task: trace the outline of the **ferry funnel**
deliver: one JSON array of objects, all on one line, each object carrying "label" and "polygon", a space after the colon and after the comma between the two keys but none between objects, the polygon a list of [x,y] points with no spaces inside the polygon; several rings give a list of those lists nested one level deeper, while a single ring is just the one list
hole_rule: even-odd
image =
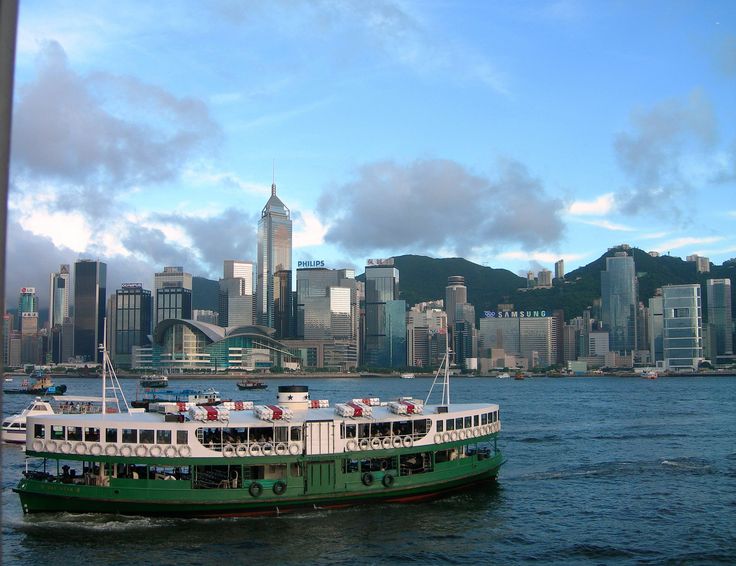
[{"label": "ferry funnel", "polygon": [[293,410],[307,410],[309,402],[309,394],[308,386],[300,385],[287,385],[278,387],[277,400],[278,405],[287,407]]}]

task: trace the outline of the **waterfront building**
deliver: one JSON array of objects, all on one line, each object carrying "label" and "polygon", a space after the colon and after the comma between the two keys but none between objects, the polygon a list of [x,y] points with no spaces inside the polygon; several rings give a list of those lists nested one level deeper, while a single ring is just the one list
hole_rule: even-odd
[{"label": "waterfront building", "polygon": [[254,324],[255,304],[253,292],[253,275],[254,267],[252,262],[237,260],[224,260],[223,278],[219,280],[219,322],[222,327],[233,326],[250,325]]},{"label": "waterfront building", "polygon": [[272,337],[275,330],[258,325],[223,328],[219,326],[193,320],[167,319],[157,325],[154,331],[152,346],[134,347],[132,364],[134,369],[173,373],[196,370],[207,372],[215,372],[229,369],[245,371],[267,371],[274,367],[293,369],[299,369],[299,361],[285,345]]},{"label": "waterfront building", "polygon": [[604,356],[609,353],[610,349],[609,344],[609,332],[605,331],[591,331],[588,335],[588,353],[586,357],[593,357]]},{"label": "waterfront building", "polygon": [[470,364],[469,360],[475,360],[478,356],[477,350],[478,338],[478,333],[475,324],[475,309],[473,305],[469,303],[459,303],[455,307],[454,346],[454,360],[457,365],[465,369],[470,369]]},{"label": "waterfront building", "polygon": [[633,352],[637,347],[636,319],[638,300],[637,294],[638,288],[633,257],[624,252],[619,251],[612,257],[606,257],[606,270],[601,273],[602,321],[605,329],[609,330],[610,350],[619,353]]},{"label": "waterfront building", "polygon": [[716,364],[719,357],[733,356],[733,333],[732,302],[731,279],[708,279],[706,289],[708,325],[711,346],[710,359]]},{"label": "waterfront building", "polygon": [[93,260],[81,259],[74,263],[74,321],[73,346],[74,356],[86,361],[100,362],[102,358],[97,346],[102,343],[106,302],[106,277],[107,265],[103,262]]},{"label": "waterfront building", "polygon": [[491,349],[497,349],[504,350],[505,354],[516,355],[521,355],[520,338],[520,331],[518,322],[518,318],[494,317],[482,317],[479,323],[479,353],[480,357],[484,357],[488,356]]},{"label": "waterfront building", "polygon": [[273,327],[276,331],[275,338],[280,339],[285,339],[295,336],[296,332],[295,294],[293,290],[292,279],[292,271],[289,269],[284,269],[276,272],[273,276]]},{"label": "waterfront building", "polygon": [[650,363],[659,367],[663,366],[664,358],[664,304],[661,289],[657,289],[657,295],[649,299],[648,318],[649,349],[650,353]]},{"label": "waterfront building", "polygon": [[561,280],[564,279],[565,273],[564,263],[564,259],[559,259],[555,264],[555,279]]},{"label": "waterfront building", "polygon": [[70,295],[71,284],[70,275],[70,266],[67,264],[61,264],[58,272],[50,274],[49,313],[49,326],[52,328],[57,325],[62,325],[65,318],[69,317]]},{"label": "waterfront building", "polygon": [[696,371],[703,358],[701,293],[700,284],[687,284],[685,285],[670,285],[663,288],[664,369],[678,371],[680,370]]},{"label": "waterfront building", "polygon": [[258,323],[273,328],[275,324],[274,301],[275,297],[274,286],[274,275],[280,271],[292,271],[292,223],[289,210],[276,194],[276,185],[274,181],[271,188],[271,196],[262,210],[261,217],[258,226],[256,296],[256,316]]},{"label": "waterfront building", "polygon": [[154,316],[153,321],[155,325],[167,318],[191,318],[193,281],[190,273],[185,272],[182,266],[165,266],[162,272],[155,273],[154,278],[153,307]]},{"label": "waterfront building", "polygon": [[521,355],[529,360],[533,367],[546,367],[556,363],[557,355],[556,349],[557,345],[556,326],[554,317],[536,317],[526,318],[519,318],[519,327]]},{"label": "waterfront building", "polygon": [[152,295],[150,290],[143,289],[142,284],[138,283],[124,283],[110,298],[108,302],[108,347],[110,358],[115,365],[125,368],[130,368],[132,364],[132,354],[134,346],[146,346],[149,342],[148,338],[152,330]]},{"label": "waterfront building", "polygon": [[[391,264],[382,263],[377,265],[367,265],[365,271],[365,325],[364,364],[373,367],[404,367],[406,363],[406,302],[397,300],[399,293],[399,270]],[[404,346],[403,353],[399,350],[402,342]]]},{"label": "waterfront building", "polygon": [[575,325],[569,324],[564,324],[562,331],[562,345],[563,351],[562,360],[563,364],[568,364],[568,362],[577,360],[578,354],[578,348],[580,336],[580,330]]},{"label": "waterfront building", "polygon": [[710,262],[709,258],[694,254],[686,256],[686,260],[694,264],[697,273],[710,273]]},{"label": "waterfront building", "polygon": [[22,330],[23,317],[24,313],[38,313],[38,300],[35,287],[22,287],[20,290],[17,315],[18,315],[18,330]]},{"label": "waterfront building", "polygon": [[[447,316],[440,306],[442,302],[436,303],[423,303],[413,306],[407,313],[407,362],[409,366],[424,367],[438,367],[444,354],[445,346],[445,340],[444,333],[447,327]],[[440,337],[442,342],[440,348],[436,343]]]}]

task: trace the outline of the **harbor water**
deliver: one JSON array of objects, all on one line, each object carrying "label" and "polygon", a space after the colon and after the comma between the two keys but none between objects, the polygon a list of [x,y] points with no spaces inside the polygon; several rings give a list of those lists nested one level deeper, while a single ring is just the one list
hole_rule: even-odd
[{"label": "harbor water", "polygon": [[[21,447],[2,444],[2,565],[93,563],[97,566],[137,563],[167,565],[232,564],[528,564],[736,564],[736,376],[712,377],[672,377],[655,380],[605,377],[515,380],[484,378],[460,378],[452,380],[452,402],[492,401],[501,404],[502,429],[499,444],[506,457],[498,482],[430,502],[410,504],[378,504],[335,510],[318,509],[268,518],[178,519],[63,514],[24,516],[13,488],[25,466]],[[309,385],[312,399],[329,399],[332,404],[355,397],[426,397],[432,378],[401,379],[391,378],[298,379],[293,383]],[[216,387],[224,398],[271,401],[281,380],[267,380],[268,390],[239,393],[234,380],[172,380],[170,387]],[[100,395],[101,389],[98,379],[67,379],[68,395]],[[4,396],[3,415],[17,413],[32,399],[26,395]],[[128,399],[135,398],[136,382],[121,380]]]}]

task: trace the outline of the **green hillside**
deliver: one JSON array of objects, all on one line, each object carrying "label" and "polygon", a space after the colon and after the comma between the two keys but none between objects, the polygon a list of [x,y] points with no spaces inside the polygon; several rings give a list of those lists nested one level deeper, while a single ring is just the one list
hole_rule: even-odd
[{"label": "green hillside", "polygon": [[[399,270],[401,296],[410,306],[420,302],[444,298],[447,278],[452,275],[463,275],[468,289],[468,301],[475,305],[478,318],[486,310],[496,310],[498,303],[512,303],[517,310],[548,310],[563,309],[567,320],[579,315],[600,296],[600,272],[605,269],[606,257],[613,255],[617,250],[612,249],[594,261],[567,274],[563,282],[556,282],[552,288],[526,290],[526,280],[505,269],[496,269],[478,265],[461,258],[437,259],[414,255],[395,256],[394,263]],[[657,288],[667,284],[705,283],[708,278],[730,278],[732,282],[732,293],[736,292],[736,261],[730,260],[719,266],[713,265],[709,274],[696,274],[695,264],[673,256],[652,257],[648,253],[633,247],[629,252],[634,258],[639,284],[639,299],[646,304]],[[706,314],[706,293],[703,289],[703,313]],[[731,302],[736,307],[736,293]]]}]

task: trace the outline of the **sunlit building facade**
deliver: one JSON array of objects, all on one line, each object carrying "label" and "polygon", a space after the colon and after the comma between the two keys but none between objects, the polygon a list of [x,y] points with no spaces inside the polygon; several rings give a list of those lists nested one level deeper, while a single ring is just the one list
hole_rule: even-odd
[{"label": "sunlit building facade", "polygon": [[638,289],[635,268],[634,259],[625,252],[616,252],[615,256],[606,258],[606,270],[601,273],[602,320],[605,328],[609,331],[609,347],[611,352],[624,353],[635,351],[637,344],[637,326],[636,321],[638,301],[637,293]]},{"label": "sunlit building facade", "polygon": [[663,287],[663,331],[664,369],[678,371],[696,371],[703,360],[701,294],[700,285],[696,284],[672,285]]}]

